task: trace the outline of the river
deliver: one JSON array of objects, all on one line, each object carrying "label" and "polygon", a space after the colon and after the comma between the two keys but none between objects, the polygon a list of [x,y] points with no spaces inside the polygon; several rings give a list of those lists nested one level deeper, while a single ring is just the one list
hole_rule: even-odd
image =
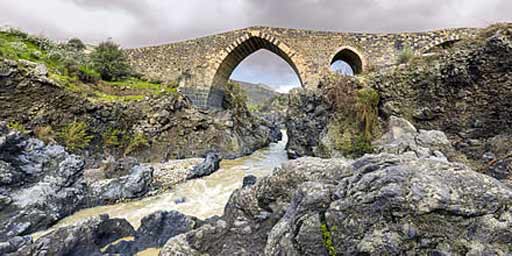
[{"label": "river", "polygon": [[[82,210],[59,221],[51,230],[60,227],[71,225],[90,217],[102,214],[107,214],[113,218],[122,218],[126,219],[136,228],[140,227],[140,222],[143,217],[160,210],[176,210],[185,214],[197,217],[203,219],[216,215],[223,215],[224,207],[233,191],[242,186],[243,178],[248,175],[253,175],[259,178],[270,175],[273,169],[288,160],[285,148],[287,141],[287,136],[285,131],[283,131],[283,138],[280,142],[271,144],[267,147],[259,150],[250,155],[233,160],[225,160],[221,161],[219,170],[208,176],[198,179],[187,181],[178,185],[173,189],[167,192],[154,196],[146,198],[113,205],[101,206]],[[158,250],[150,249],[138,255],[157,255]],[[176,199],[186,199],[183,203],[176,203]],[[34,234],[34,238],[38,237],[44,233]]]}]

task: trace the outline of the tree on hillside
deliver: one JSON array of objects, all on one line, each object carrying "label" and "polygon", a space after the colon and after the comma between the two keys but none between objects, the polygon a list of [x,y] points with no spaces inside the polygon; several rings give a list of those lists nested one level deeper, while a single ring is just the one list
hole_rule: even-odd
[{"label": "tree on hillside", "polygon": [[78,51],[84,51],[82,50],[86,49],[86,45],[78,38],[73,38],[69,40],[67,44],[68,44],[68,46]]},{"label": "tree on hillside", "polygon": [[99,45],[93,53],[92,56],[92,60],[94,68],[100,73],[103,80],[110,81],[114,81],[119,80],[128,76],[131,74],[131,69],[129,65],[126,57],[119,45],[115,43],[110,41],[106,41],[99,44]]}]

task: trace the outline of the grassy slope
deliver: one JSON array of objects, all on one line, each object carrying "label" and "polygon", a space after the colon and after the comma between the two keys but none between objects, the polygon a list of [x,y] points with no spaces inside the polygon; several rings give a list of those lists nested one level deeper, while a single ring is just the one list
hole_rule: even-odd
[{"label": "grassy slope", "polygon": [[[21,32],[0,32],[0,58],[15,60],[21,59],[44,64],[48,67],[49,73],[49,78],[57,82],[66,89],[84,96],[93,101],[100,102],[127,101],[142,100],[145,96],[154,95],[171,94],[176,92],[176,88],[158,83],[154,83],[135,78],[130,78],[123,81],[110,82],[104,81],[100,81],[96,84],[89,84],[81,82],[75,74],[69,74],[68,70],[65,65],[64,61],[56,57],[60,54],[65,56],[72,53],[45,39],[27,35]],[[56,47],[48,47],[49,45]]]}]

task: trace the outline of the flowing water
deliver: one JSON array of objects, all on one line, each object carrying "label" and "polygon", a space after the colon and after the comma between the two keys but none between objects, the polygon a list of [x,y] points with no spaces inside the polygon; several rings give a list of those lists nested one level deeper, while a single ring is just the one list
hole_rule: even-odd
[{"label": "flowing water", "polygon": [[[222,215],[224,207],[233,191],[242,186],[243,177],[249,175],[253,175],[259,178],[269,175],[275,167],[277,167],[287,160],[287,156],[285,151],[285,147],[287,140],[286,132],[283,130],[283,140],[277,143],[273,143],[267,147],[259,150],[250,155],[233,160],[223,160],[220,165],[220,169],[209,176],[198,179],[187,181],[178,185],[173,189],[169,191],[155,196],[129,202],[106,206],[101,206],[82,210],[62,220],[57,224],[52,229],[73,224],[90,217],[102,214],[107,214],[112,218],[125,218],[137,229],[140,225],[140,221],[143,217],[160,210],[176,210],[188,215],[194,216],[203,219],[216,215]],[[183,197],[186,201],[177,205],[175,201]],[[153,255],[153,251],[150,253],[140,255]]]}]

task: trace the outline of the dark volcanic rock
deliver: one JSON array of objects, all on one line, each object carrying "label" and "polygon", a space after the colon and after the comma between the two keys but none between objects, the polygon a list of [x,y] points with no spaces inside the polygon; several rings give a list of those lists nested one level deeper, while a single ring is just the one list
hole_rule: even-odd
[{"label": "dark volcanic rock", "polygon": [[253,175],[248,175],[243,178],[243,183],[242,188],[249,187],[255,184],[256,184],[257,180],[257,177]]},{"label": "dark volcanic rock", "polygon": [[87,190],[82,176],[83,172],[84,161],[77,156],[68,154],[63,147],[55,145],[45,145],[41,141],[30,138],[6,128],[4,123],[0,122],[0,207],[1,211],[0,218],[0,241],[4,241],[10,237],[29,234],[36,231],[47,228],[58,220],[70,214],[80,207],[83,202]]},{"label": "dark volcanic rock", "polygon": [[137,230],[136,237],[136,242],[142,245],[146,248],[155,247],[161,247],[172,237],[191,230],[196,226],[197,220],[176,211],[160,211],[144,217],[141,221],[141,225]]},{"label": "dark volcanic rock", "polygon": [[[489,161],[481,157],[487,152],[491,139],[496,136],[510,136],[512,132],[512,68],[512,25],[504,24],[486,32],[487,36],[483,35],[472,41],[463,41],[439,56],[417,61],[412,65],[406,65],[377,75],[370,80],[381,96],[381,112],[387,115],[398,115],[411,119],[418,128],[425,129],[435,129],[445,132],[458,151],[463,153],[469,158],[467,164],[476,169],[485,168]],[[498,159],[505,155],[496,155]]]},{"label": "dark volcanic rock", "polygon": [[131,168],[131,173],[122,177],[100,180],[88,184],[84,178],[84,162],[80,157],[67,153],[64,148],[58,145],[46,145],[41,141],[7,128],[5,122],[0,122],[0,243],[16,236],[28,235],[34,232],[46,229],[61,219],[84,207],[91,207],[111,203],[117,200],[138,198],[143,196],[151,189],[152,175],[153,168],[143,165],[136,165]]},{"label": "dark volcanic rock", "polygon": [[117,200],[138,198],[143,196],[150,191],[150,187],[152,180],[153,169],[151,167],[143,165],[136,165],[131,170],[131,174],[117,178],[102,180],[89,184],[88,200],[88,204],[92,206],[113,203],[117,201]]},{"label": "dark volcanic rock", "polygon": [[104,255],[101,249],[111,243],[122,238],[131,236],[135,233],[132,226],[124,219],[110,219],[106,214],[101,216],[89,219],[82,223],[72,226],[60,228],[45,235],[40,238],[32,244],[24,247],[12,255],[28,256],[35,255],[74,255],[78,256],[85,255]]},{"label": "dark volcanic rock", "polygon": [[315,148],[318,146],[320,135],[327,125],[330,115],[329,111],[330,107],[325,100],[320,90],[298,89],[293,89],[289,95],[289,104],[287,112],[286,129],[287,129],[288,141],[286,148],[289,158],[293,159],[303,156],[313,156]]},{"label": "dark volcanic rock", "polygon": [[[492,177],[473,171],[463,164],[449,162],[444,155],[435,153],[446,146],[446,135],[436,131],[418,131],[413,126],[401,125],[402,132],[395,129],[382,139],[381,152],[396,152],[368,155],[356,160],[302,158],[286,163],[271,176],[261,179],[256,185],[237,190],[231,197],[221,218],[182,235],[170,239],[162,251],[161,255],[257,255],[388,255],[507,255],[512,253],[512,189]],[[402,142],[414,148],[402,147]]]},{"label": "dark volcanic rock", "polygon": [[140,251],[150,248],[157,248],[161,247],[171,238],[189,231],[195,228],[200,224],[198,220],[175,211],[159,211],[144,217],[141,221],[141,225],[135,233],[135,239],[132,241],[122,241],[114,245],[110,245],[105,251],[106,253],[110,253],[126,255],[133,255]]},{"label": "dark volcanic rock", "polygon": [[221,159],[221,158],[218,153],[212,152],[211,152],[207,154],[205,159],[202,163],[197,166],[195,166],[193,170],[188,174],[187,179],[191,179],[198,178],[209,175],[218,170]]},{"label": "dark volcanic rock", "polygon": [[147,101],[149,110],[146,115],[133,129],[142,131],[152,138],[150,147],[133,155],[140,160],[148,162],[159,162],[170,159],[180,159],[190,157],[201,157],[212,151],[217,152],[221,157],[230,159],[250,154],[256,150],[264,147],[274,141],[273,134],[274,129],[273,125],[250,114],[247,109],[241,109],[211,110],[198,109],[188,104],[180,109],[176,109],[172,100],[158,98]]},{"label": "dark volcanic rock", "polygon": [[5,242],[0,243],[0,255],[7,255],[7,254],[16,252],[16,251],[25,246],[32,244],[32,237],[30,236],[25,236],[23,237],[17,236],[12,238]]}]

